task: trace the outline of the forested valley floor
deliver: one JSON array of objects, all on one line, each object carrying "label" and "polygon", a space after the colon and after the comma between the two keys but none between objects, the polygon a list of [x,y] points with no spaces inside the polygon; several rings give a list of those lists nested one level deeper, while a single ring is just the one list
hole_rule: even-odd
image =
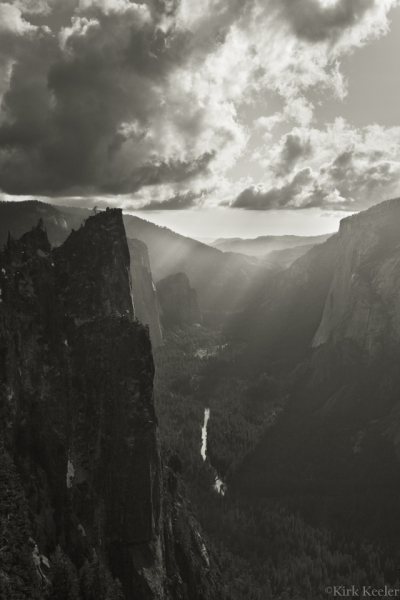
[{"label": "forested valley floor", "polygon": [[[385,584],[398,588],[400,556],[389,535],[374,536],[372,530],[365,525],[369,514],[361,515],[358,497],[349,497],[342,507],[344,494],[327,498],[311,492],[288,491],[279,485],[279,478],[270,473],[267,477],[276,484],[272,493],[254,494],[240,487],[236,474],[245,461],[274,427],[290,397],[292,379],[275,365],[262,373],[242,342],[228,340],[220,330],[204,327],[188,326],[165,331],[165,343],[155,351],[156,374],[155,383],[155,399],[162,445],[165,453],[172,451],[179,456],[192,508],[220,559],[220,565],[226,588],[235,600],[296,599],[327,599],[326,588],[340,585],[360,587],[367,584],[380,589]],[[207,429],[206,461],[201,457],[202,431],[205,408],[211,409]],[[329,518],[323,519],[314,508],[329,503]],[[372,498],[367,498],[363,505],[373,507],[379,504],[379,489]],[[216,476],[224,482],[221,493],[215,489]],[[387,515],[383,514],[379,517],[382,523]]]}]

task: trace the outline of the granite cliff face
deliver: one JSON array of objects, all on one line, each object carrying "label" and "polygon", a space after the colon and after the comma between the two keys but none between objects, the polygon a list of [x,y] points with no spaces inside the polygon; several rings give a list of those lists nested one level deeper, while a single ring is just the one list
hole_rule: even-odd
[{"label": "granite cliff face", "polygon": [[239,331],[251,341],[258,339],[264,348],[271,348],[274,354],[279,346],[284,354],[288,354],[297,347],[310,356],[313,349],[332,348],[340,344],[353,345],[355,350],[377,359],[396,348],[400,340],[400,200],[390,200],[358,214],[341,220],[340,231],[324,243],[314,247],[304,256],[298,259],[286,270],[272,277],[266,286],[253,296],[248,306],[234,322],[233,329]]},{"label": "granite cliff face", "polygon": [[195,289],[191,288],[188,277],[183,273],[177,273],[166,278],[158,282],[156,286],[158,300],[159,300],[161,319],[164,326],[181,325],[200,324],[202,320],[200,309],[197,300],[197,294]]},{"label": "granite cliff face", "polygon": [[398,457],[400,457],[400,417],[398,360],[400,349],[400,199],[394,199],[380,204],[364,212],[342,220],[339,233],[335,269],[321,322],[313,340],[314,350],[310,367],[310,388],[324,398],[323,414],[330,415],[346,411],[352,414],[348,424],[363,431],[363,440],[368,441],[379,430],[379,437],[393,444]]},{"label": "granite cliff face", "polygon": [[128,239],[128,244],[130,255],[130,266],[132,282],[136,282],[132,289],[135,314],[142,323],[149,326],[151,342],[154,347],[159,346],[162,342],[162,335],[159,316],[159,310],[156,293],[156,289],[153,281],[149,256],[147,248],[145,244],[139,240]]},{"label": "granite cliff face", "polygon": [[17,466],[31,515],[31,533],[41,554],[48,556],[60,544],[78,568],[94,553],[122,583],[126,599],[215,598],[219,594],[215,570],[199,530],[180,491],[179,477],[170,466],[161,464],[152,394],[154,369],[148,330],[134,317],[131,292],[129,251],[120,210],[108,210],[91,218],[60,247],[52,250],[42,223],[16,241],[10,238],[0,257],[0,409],[1,441]]},{"label": "granite cliff face", "polygon": [[400,200],[392,200],[342,220],[339,233],[298,260],[285,272],[276,276],[272,283],[248,310],[247,319],[259,319],[259,346],[251,339],[246,351],[267,373],[278,374],[285,385],[287,400],[282,414],[267,432],[257,448],[244,462],[231,485],[255,496],[292,498],[294,507],[304,510],[317,523],[361,532],[364,537],[397,547],[400,532],[398,498],[400,487],[400,376],[398,367],[400,354]]},{"label": "granite cliff face", "polygon": [[[6,242],[9,232],[14,238],[18,238],[36,226],[37,222],[41,219],[49,240],[52,246],[59,247],[75,229],[79,229],[85,220],[93,214],[90,210],[68,207],[57,207],[34,200],[18,202],[0,202],[0,247]],[[149,325],[151,341],[154,347],[158,346],[162,340],[156,297],[148,252],[146,245],[138,240],[129,240],[128,245],[130,254],[132,289],[135,308],[135,314],[142,323]]]},{"label": "granite cliff face", "polygon": [[339,231],[335,271],[326,303],[322,320],[313,340],[314,348],[329,342],[334,344],[344,340],[351,340],[371,356],[379,357],[385,347],[396,344],[400,341],[400,200],[391,200],[383,203],[363,213],[342,220]]}]

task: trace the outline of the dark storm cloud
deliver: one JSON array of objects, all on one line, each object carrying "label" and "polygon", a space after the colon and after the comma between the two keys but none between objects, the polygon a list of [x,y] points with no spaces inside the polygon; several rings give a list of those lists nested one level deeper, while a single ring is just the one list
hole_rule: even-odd
[{"label": "dark storm cloud", "polygon": [[[160,18],[172,15],[179,3],[158,1],[151,3],[150,7],[117,2],[115,10],[101,10],[99,6],[88,3],[87,10],[73,21],[72,27],[61,32],[61,50],[56,38],[47,31],[37,32],[25,38],[14,32],[1,36],[0,48],[13,59],[18,48],[18,60],[13,67],[11,81],[3,99],[2,109],[3,117],[0,127],[0,187],[5,193],[55,195],[64,193],[67,189],[82,190],[92,188],[111,194],[134,192],[144,186],[183,181],[195,177],[206,169],[215,154],[212,150],[182,160],[163,152],[162,125],[159,140],[149,138],[149,130],[156,116],[166,110],[162,91],[170,73],[186,60],[185,47],[186,37],[175,31],[164,33],[159,26]],[[171,118],[182,137],[196,136],[201,123],[201,113],[184,117],[176,110],[177,114],[165,115],[165,120]]]},{"label": "dark storm cloud", "polygon": [[274,187],[266,189],[262,186],[252,186],[241,192],[231,205],[232,208],[241,208],[249,210],[261,210],[259,211],[285,209],[290,208],[294,209],[299,208],[308,208],[316,205],[317,198],[310,194],[300,203],[297,199],[305,187],[313,183],[310,170],[307,168],[295,174],[293,178],[287,183],[279,187]]},{"label": "dark storm cloud", "polygon": [[289,133],[284,137],[283,142],[278,160],[274,166],[274,170],[277,176],[282,176],[287,174],[293,170],[296,164],[300,159],[304,159],[312,153],[312,150],[310,140],[306,139],[305,140],[299,135],[295,133]]},{"label": "dark storm cloud", "polygon": [[[127,0],[15,0],[11,3],[0,2],[0,191],[10,194],[65,196],[131,194],[149,186],[160,186],[158,198],[170,198],[168,208],[185,201],[176,190],[204,189],[227,189],[225,175],[245,149],[248,137],[240,108],[251,105],[252,92],[269,87],[282,93],[296,111],[307,106],[307,124],[313,111],[301,96],[309,86],[337,84],[329,69],[338,47],[342,53],[362,44],[369,36],[384,31],[386,15],[395,0],[339,0],[331,5],[315,0],[224,0],[202,3],[197,0],[148,0],[140,4]],[[255,188],[236,201],[262,205],[296,206],[304,201],[306,183],[300,185],[302,163],[309,154],[306,138],[293,134],[286,135],[277,155],[270,161],[274,181],[265,188]],[[384,177],[383,168],[370,181]],[[334,169],[344,169],[338,162],[329,177],[334,180]],[[157,196],[152,192],[137,200]]]},{"label": "dark storm cloud", "polygon": [[[71,12],[68,20],[57,2],[49,15],[46,2],[35,3],[25,0],[24,16],[42,12],[46,24],[65,22],[57,37],[48,30],[42,30],[40,42],[38,30],[26,38],[12,31],[9,37],[19,53],[9,51],[9,61],[13,63],[11,80],[3,99],[0,132],[0,190],[10,194],[37,194],[50,196],[91,193],[120,194],[132,193],[144,186],[174,184],[209,174],[209,166],[223,148],[235,145],[240,128],[232,117],[229,103],[219,120],[216,115],[224,105],[196,100],[196,91],[186,92],[172,76],[189,61],[197,61],[210,52],[216,43],[222,44],[236,11],[223,11],[213,22],[212,15],[205,13],[205,21],[193,32],[177,26],[174,20],[181,2],[175,0],[153,0],[141,5],[122,0],[81,0],[79,11]],[[213,129],[214,141],[208,134],[202,143],[202,133]],[[182,76],[193,77],[189,66]]]},{"label": "dark storm cloud", "polygon": [[316,0],[279,0],[279,4],[285,17],[290,23],[298,36],[312,42],[318,42],[328,40],[334,41],[341,35],[343,31],[352,27],[362,19],[366,13],[376,6],[376,0],[339,0],[330,6],[322,5],[320,1]]},{"label": "dark storm cloud", "polygon": [[149,164],[132,171],[127,179],[122,179],[114,181],[109,181],[101,186],[101,192],[112,194],[122,194],[137,191],[143,187],[164,184],[175,184],[187,181],[207,171],[207,168],[214,155],[213,153],[206,153],[191,162],[183,161],[172,161],[168,163]]},{"label": "dark storm cloud", "polygon": [[152,201],[142,206],[139,210],[147,211],[160,210],[182,210],[192,208],[196,205],[199,198],[204,195],[201,193],[188,192],[184,194],[179,194],[173,197],[163,201]]}]

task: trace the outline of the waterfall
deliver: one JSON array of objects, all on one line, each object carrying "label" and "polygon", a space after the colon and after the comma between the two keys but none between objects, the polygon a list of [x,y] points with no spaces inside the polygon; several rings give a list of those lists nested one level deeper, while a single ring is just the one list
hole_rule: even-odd
[{"label": "waterfall", "polygon": [[204,423],[202,429],[202,438],[201,455],[204,461],[206,460],[207,442],[207,426],[210,416],[210,409],[206,407],[204,414]]},{"label": "waterfall", "polygon": [[[202,438],[201,455],[204,461],[206,460],[207,444],[207,428],[208,422],[210,418],[210,409],[205,407],[204,416],[204,421],[202,429]],[[224,496],[226,491],[226,484],[219,478],[217,472],[213,469],[215,476],[215,480],[213,488],[218,493]]]}]

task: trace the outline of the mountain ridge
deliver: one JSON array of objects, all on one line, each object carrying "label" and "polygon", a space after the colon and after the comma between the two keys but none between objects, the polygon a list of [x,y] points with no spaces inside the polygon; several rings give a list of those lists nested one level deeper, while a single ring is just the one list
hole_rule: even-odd
[{"label": "mountain ridge", "polygon": [[325,242],[332,234],[324,234],[316,236],[306,236],[286,235],[274,236],[276,235],[260,236],[256,238],[221,238],[214,241],[211,245],[216,248],[224,252],[235,252],[244,254],[248,256],[261,257],[268,257],[268,254],[273,251],[285,250],[304,245],[315,245]]}]

